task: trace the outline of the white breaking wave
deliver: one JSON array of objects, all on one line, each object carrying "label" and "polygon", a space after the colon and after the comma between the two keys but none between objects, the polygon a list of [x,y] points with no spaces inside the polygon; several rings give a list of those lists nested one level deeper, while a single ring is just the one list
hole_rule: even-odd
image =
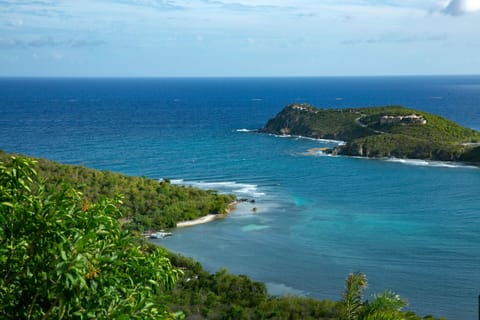
[{"label": "white breaking wave", "polygon": [[243,128],[241,129],[237,129],[234,131],[239,132],[248,132],[246,133],[251,132],[255,132],[258,130],[252,129],[247,129]]},{"label": "white breaking wave", "polygon": [[345,141],[330,139],[325,139],[308,137],[297,135],[283,135],[273,134],[269,134],[269,135],[280,138],[285,138],[302,139],[316,141],[329,144],[344,145],[347,143]]},{"label": "white breaking wave", "polygon": [[342,157],[358,159],[362,160],[375,161],[375,160],[391,162],[407,165],[416,166],[435,167],[442,168],[475,169],[479,169],[479,167],[463,163],[428,160],[416,159],[411,159],[389,158],[378,158],[374,157],[372,158],[360,156],[355,156],[335,155],[327,154],[315,153],[311,155],[318,156],[324,156],[337,157],[341,158]]},{"label": "white breaking wave", "polygon": [[240,196],[248,196],[257,198],[265,196],[267,194],[258,191],[258,186],[253,184],[240,183],[228,181],[224,182],[215,182],[193,181],[186,181],[182,179],[171,180],[171,183],[177,185],[183,185],[195,187],[206,190],[217,190],[221,192],[229,193],[233,193]]},{"label": "white breaking wave", "polygon": [[245,232],[259,231],[271,228],[271,227],[267,225],[253,224],[248,224],[250,225],[246,225],[241,228],[242,231]]},{"label": "white breaking wave", "polygon": [[477,169],[477,167],[469,165],[458,163],[454,163],[439,161],[435,161],[416,159],[406,159],[392,158],[388,158],[390,159],[386,159],[386,161],[399,163],[407,165],[420,166],[436,167],[453,168],[468,168]]},{"label": "white breaking wave", "polygon": [[[316,141],[328,144],[343,145],[347,143],[345,141],[330,139],[326,139],[307,137],[299,135],[278,134],[276,134],[268,133],[268,135],[279,138],[283,138],[300,139]],[[237,129],[234,131],[239,132],[248,133],[257,132],[260,130],[256,129],[247,129],[243,128],[241,129]]]}]

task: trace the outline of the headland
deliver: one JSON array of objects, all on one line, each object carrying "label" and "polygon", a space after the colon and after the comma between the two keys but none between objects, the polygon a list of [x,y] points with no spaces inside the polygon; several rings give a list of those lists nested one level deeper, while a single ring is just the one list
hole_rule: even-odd
[{"label": "headland", "polygon": [[340,109],[319,109],[307,104],[292,104],[287,106],[273,118],[269,120],[259,132],[279,135],[286,135],[301,136],[319,139],[341,140],[346,142],[323,151],[330,154],[376,158],[386,158],[415,159],[442,161],[456,161],[480,165],[480,132],[459,125],[448,119],[422,111],[410,109],[400,106],[391,106],[356,108]]}]

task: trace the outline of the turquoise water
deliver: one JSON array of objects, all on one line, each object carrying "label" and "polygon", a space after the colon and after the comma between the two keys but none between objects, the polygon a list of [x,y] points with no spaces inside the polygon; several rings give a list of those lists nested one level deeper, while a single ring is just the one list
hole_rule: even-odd
[{"label": "turquoise water", "polygon": [[290,102],[307,102],[324,107],[341,107],[392,104],[400,104],[446,116],[468,127],[480,129],[480,77],[473,77],[222,79],[134,79],[124,80],[102,79],[0,79],[0,149],[134,175],[142,175],[157,179],[166,177],[177,183],[215,189],[255,200],[255,204],[243,203],[226,219],[195,227],[175,230],[174,235],[160,244],[197,259],[209,270],[215,271],[222,267],[267,283],[271,292],[339,299],[347,273],[358,271],[367,273],[370,285],[369,294],[391,288],[410,301],[409,308],[420,313],[459,319],[476,319],[480,289],[480,199],[479,195],[480,169],[443,163],[385,161],[343,157],[305,156],[304,152],[311,148],[332,145],[325,142],[294,138],[285,138],[251,133],[245,130],[258,128]]}]

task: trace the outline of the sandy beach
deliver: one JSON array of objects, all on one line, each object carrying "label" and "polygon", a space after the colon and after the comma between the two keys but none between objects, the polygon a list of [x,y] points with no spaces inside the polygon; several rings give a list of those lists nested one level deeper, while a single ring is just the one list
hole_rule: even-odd
[{"label": "sandy beach", "polygon": [[195,226],[213,221],[217,219],[225,218],[232,210],[235,210],[236,206],[238,203],[238,201],[233,201],[225,212],[224,214],[209,214],[205,216],[193,220],[177,222],[176,227],[179,228]]},{"label": "sandy beach", "polygon": [[224,214],[210,214],[203,217],[194,220],[178,222],[177,224],[177,228],[189,227],[193,226],[210,222],[216,219],[223,218],[227,215]]}]

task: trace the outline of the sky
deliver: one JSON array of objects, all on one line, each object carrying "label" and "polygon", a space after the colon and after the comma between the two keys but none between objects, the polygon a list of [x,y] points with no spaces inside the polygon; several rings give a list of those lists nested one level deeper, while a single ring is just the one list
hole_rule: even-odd
[{"label": "sky", "polygon": [[351,76],[480,74],[480,0],[200,0],[0,0],[0,76],[73,77],[270,77],[280,76]]}]

